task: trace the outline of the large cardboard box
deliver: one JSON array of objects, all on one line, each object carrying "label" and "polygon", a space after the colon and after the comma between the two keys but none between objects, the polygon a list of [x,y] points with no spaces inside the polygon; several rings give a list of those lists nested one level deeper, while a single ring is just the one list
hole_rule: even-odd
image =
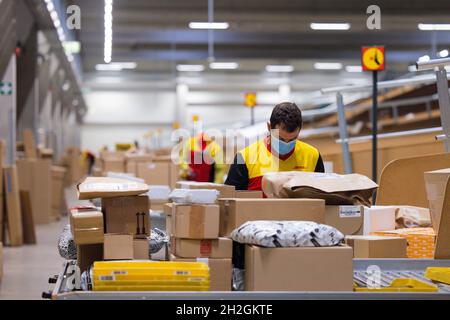
[{"label": "large cardboard box", "polygon": [[220,211],[220,236],[229,236],[233,230],[237,228],[247,221],[262,220],[291,220],[296,221],[301,220],[321,223],[325,223],[325,201],[318,199],[219,199]]},{"label": "large cardboard box", "polygon": [[284,248],[265,248],[249,245],[245,249],[245,291],[353,291],[353,252],[352,248],[347,246],[327,247],[306,247]]},{"label": "large cardboard box", "polygon": [[236,190],[235,193],[235,198],[263,198],[263,193],[262,191],[244,190]]},{"label": "large cardboard box", "polygon": [[335,227],[337,229],[345,235],[363,235],[364,219],[364,206],[334,206],[326,205],[325,208],[325,224]]},{"label": "large cardboard box", "polygon": [[111,172],[124,173],[125,171],[125,163],[123,160],[113,159],[103,159],[102,162],[102,166],[103,172]]},{"label": "large cardboard box", "polygon": [[181,258],[170,254],[170,261],[189,262],[200,262],[204,263],[208,265],[210,269],[210,291],[231,291],[232,285],[232,263],[231,259],[220,259],[198,258]]},{"label": "large cardboard box", "polygon": [[149,242],[148,239],[134,239],[133,242],[133,259],[136,260],[149,260],[150,258]]},{"label": "large cardboard box", "polygon": [[176,256],[184,258],[198,258],[200,257],[221,259],[226,258],[232,258],[232,240],[227,238],[209,239],[200,240],[188,239],[184,239],[176,238],[172,237],[171,249],[171,253]]},{"label": "large cardboard box", "polygon": [[441,219],[443,204],[445,193],[447,181],[450,176],[450,167],[445,169],[439,170],[426,172],[424,173],[425,183],[429,205],[433,229],[438,233]]},{"label": "large cardboard box", "polygon": [[104,238],[103,249],[103,260],[132,260],[134,255],[133,236],[128,234],[105,234]]},{"label": "large cardboard box", "polygon": [[170,167],[169,163],[137,163],[137,177],[144,179],[147,184],[156,185],[170,185]]},{"label": "large cardboard box", "polygon": [[16,166],[4,166],[3,171],[6,205],[7,228],[9,237],[9,244],[12,246],[19,246],[23,244],[22,214],[21,210],[19,188],[17,170]]},{"label": "large cardboard box", "polygon": [[133,196],[143,194],[149,191],[148,185],[128,180],[116,178],[102,177],[87,177],[85,180],[77,185],[78,199],[81,200],[86,200],[98,198],[107,198],[129,196]]},{"label": "large cardboard box", "polygon": [[126,154],[125,158],[126,164],[126,171],[127,173],[131,173],[137,176],[137,165],[140,163],[148,163],[152,162],[153,158],[153,154]]},{"label": "large cardboard box", "polygon": [[178,181],[176,184],[176,188],[183,189],[214,189],[219,191],[219,198],[234,198],[235,196],[235,187],[233,186],[222,184],[210,183],[206,182],[184,181]]},{"label": "large cardboard box", "polygon": [[0,284],[3,276],[3,245],[1,241],[0,244]]},{"label": "large cardboard box", "polygon": [[102,199],[102,211],[104,215],[106,233],[117,233],[130,234],[136,236],[145,236],[150,234],[149,203],[149,198],[145,195],[141,196],[132,196],[126,197],[106,198]]},{"label": "large cardboard box", "polygon": [[175,204],[172,206],[173,214],[172,212],[171,231],[174,237],[189,239],[214,239],[219,237],[219,222],[220,210],[218,205],[183,205]]},{"label": "large cardboard box", "polygon": [[406,238],[407,242],[407,257],[410,258],[420,259],[422,258],[429,259],[433,259],[435,256],[436,238],[436,234],[432,228],[403,228],[405,229],[400,229],[388,231],[378,232],[373,233],[372,235],[379,236],[397,237],[397,236]]},{"label": "large cardboard box", "polygon": [[94,262],[99,261],[103,261],[103,244],[87,244],[83,245],[77,245],[77,264],[80,269],[81,273],[87,270]]},{"label": "large cardboard box", "polygon": [[47,159],[23,159],[17,161],[17,167],[19,179],[19,184],[20,190],[29,192],[30,194],[33,212],[33,216],[35,224],[48,224],[50,221],[52,206],[52,182],[51,161]]},{"label": "large cardboard box", "polygon": [[103,243],[104,239],[104,231],[103,216],[102,212],[93,208],[91,209],[75,208],[70,211],[70,219],[71,231],[73,236],[74,242],[78,245]]},{"label": "large cardboard box", "polygon": [[366,236],[346,236],[345,240],[347,245],[353,248],[354,258],[406,258],[407,242],[405,238],[399,237]]}]

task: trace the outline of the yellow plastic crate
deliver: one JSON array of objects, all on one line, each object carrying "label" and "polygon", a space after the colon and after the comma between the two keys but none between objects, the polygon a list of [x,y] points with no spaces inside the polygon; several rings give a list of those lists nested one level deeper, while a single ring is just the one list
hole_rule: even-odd
[{"label": "yellow plastic crate", "polygon": [[393,280],[389,286],[385,287],[376,288],[360,287],[354,286],[354,291],[361,292],[438,292],[438,287],[432,284],[427,283],[414,278],[399,278]]},{"label": "yellow plastic crate", "polygon": [[93,291],[208,291],[210,286],[210,277],[209,268],[206,264],[198,262],[170,262],[166,261],[162,262],[146,261],[102,261],[94,263],[92,276],[93,284]]},{"label": "yellow plastic crate", "polygon": [[448,267],[428,267],[425,272],[424,276],[428,279],[434,281],[439,282],[450,285],[450,268]]}]

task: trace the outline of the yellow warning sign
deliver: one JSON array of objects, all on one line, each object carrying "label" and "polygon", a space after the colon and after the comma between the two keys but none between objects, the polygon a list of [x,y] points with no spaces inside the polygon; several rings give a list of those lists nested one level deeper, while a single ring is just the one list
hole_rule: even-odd
[{"label": "yellow warning sign", "polygon": [[372,47],[362,47],[362,66],[364,71],[379,71],[384,70],[385,66],[385,53],[384,46],[374,46]]},{"label": "yellow warning sign", "polygon": [[256,98],[256,93],[254,92],[250,92],[245,94],[245,100],[244,105],[247,107],[251,107],[249,108],[255,107],[257,103]]}]

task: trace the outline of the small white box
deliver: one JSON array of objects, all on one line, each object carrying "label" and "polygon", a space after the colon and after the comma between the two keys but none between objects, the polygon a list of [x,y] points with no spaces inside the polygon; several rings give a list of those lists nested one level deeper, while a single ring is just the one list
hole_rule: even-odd
[{"label": "small white box", "polygon": [[368,235],[373,232],[395,230],[395,207],[391,206],[373,206],[371,207],[364,207],[364,223],[363,234]]}]

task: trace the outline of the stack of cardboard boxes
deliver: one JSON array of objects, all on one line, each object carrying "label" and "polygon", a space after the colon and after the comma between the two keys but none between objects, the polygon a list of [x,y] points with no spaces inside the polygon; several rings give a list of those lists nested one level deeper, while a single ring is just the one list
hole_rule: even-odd
[{"label": "stack of cardboard boxes", "polygon": [[150,260],[148,237],[150,233],[150,218],[149,214],[150,202],[147,195],[140,195],[148,191],[149,186],[125,180],[102,178],[89,178],[78,186],[79,199],[101,198],[101,210],[94,207],[75,208],[71,210],[71,228],[77,248],[78,262],[81,271],[85,271],[93,262],[105,260]]}]

